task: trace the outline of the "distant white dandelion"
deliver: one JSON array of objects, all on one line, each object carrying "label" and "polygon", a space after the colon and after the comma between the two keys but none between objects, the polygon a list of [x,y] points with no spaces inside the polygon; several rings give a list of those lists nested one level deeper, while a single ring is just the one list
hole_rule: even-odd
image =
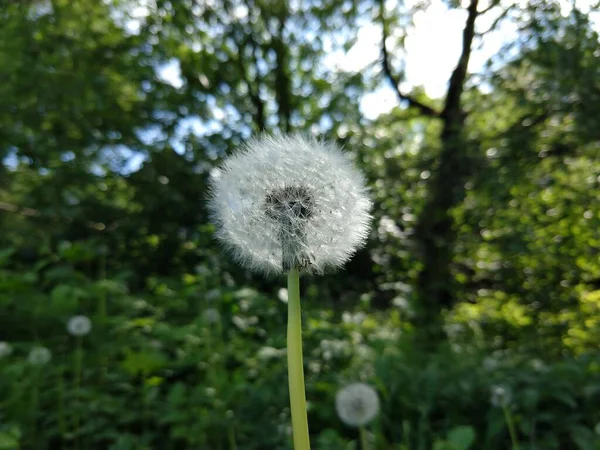
[{"label": "distant white dandelion", "polygon": [[379,409],[379,399],[375,390],[369,385],[362,383],[354,383],[343,388],[336,394],[335,404],[337,413],[341,420],[348,425],[355,427],[361,427],[373,420],[378,413]]},{"label": "distant white dandelion", "polygon": [[215,324],[219,322],[221,317],[221,316],[218,310],[214,308],[206,308],[208,309],[204,310],[203,315],[205,321],[210,324]]},{"label": "distant white dandelion", "polygon": [[248,142],[241,152],[227,159],[221,168],[212,178],[210,207],[217,230],[216,234],[239,263],[248,268],[269,275],[286,272],[295,267],[306,273],[319,273],[342,266],[366,240],[369,227],[371,202],[368,197],[363,176],[354,166],[350,158],[334,144],[321,142],[298,135],[262,136]]},{"label": "distant white dandelion", "polygon": [[509,404],[511,400],[511,394],[509,390],[506,386],[502,385],[494,385],[491,389],[491,401],[492,405],[497,406],[504,406]]},{"label": "distant white dandelion", "polygon": [[9,343],[2,341],[0,341],[0,358],[6,357],[10,355],[12,352],[12,347]]},{"label": "distant white dandelion", "polygon": [[52,355],[51,351],[47,348],[42,346],[38,346],[31,349],[28,356],[28,362],[33,365],[43,365],[48,363],[51,359]]},{"label": "distant white dandelion", "polygon": [[278,291],[278,297],[281,302],[286,303],[288,302],[288,293],[287,289],[283,288],[280,288]]},{"label": "distant white dandelion", "polygon": [[83,336],[87,334],[91,331],[92,324],[89,318],[83,315],[78,315],[70,318],[67,324],[67,329],[68,333],[74,336]]}]

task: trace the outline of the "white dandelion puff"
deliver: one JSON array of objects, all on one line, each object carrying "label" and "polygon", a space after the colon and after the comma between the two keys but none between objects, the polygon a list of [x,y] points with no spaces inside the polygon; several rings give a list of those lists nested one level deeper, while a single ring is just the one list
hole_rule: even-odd
[{"label": "white dandelion puff", "polygon": [[206,308],[208,309],[204,310],[203,315],[205,321],[210,324],[215,324],[219,322],[221,318],[221,316],[218,310],[214,308]]},{"label": "white dandelion puff", "polygon": [[6,357],[10,356],[13,350],[12,346],[8,343],[3,341],[0,341],[0,358]]},{"label": "white dandelion puff", "polygon": [[288,290],[284,288],[280,288],[278,292],[278,297],[281,302],[286,303],[288,302]]},{"label": "white dandelion puff", "polygon": [[68,333],[74,336],[83,336],[87,334],[91,331],[92,324],[89,318],[83,315],[78,315],[70,318],[67,324],[67,329]]},{"label": "white dandelion puff", "polygon": [[48,348],[41,346],[35,347],[30,350],[28,357],[28,362],[33,365],[43,365],[48,363],[51,359],[52,355],[51,351]]},{"label": "white dandelion puff", "polygon": [[364,383],[355,383],[342,388],[336,395],[335,404],[337,413],[341,420],[348,425],[355,427],[361,427],[373,420],[378,413],[379,409],[379,399],[375,390],[370,386]]},{"label": "white dandelion puff", "polygon": [[217,236],[241,265],[268,275],[284,273],[295,267],[306,273],[319,273],[342,266],[366,240],[369,229],[371,204],[362,174],[355,168],[350,158],[334,144],[321,142],[298,135],[277,135],[262,137],[249,141],[241,152],[228,158],[216,175],[212,176],[210,207]]},{"label": "white dandelion puff", "polygon": [[492,405],[497,406],[505,406],[509,404],[511,400],[511,394],[507,387],[503,385],[494,385],[491,389],[491,401]]}]

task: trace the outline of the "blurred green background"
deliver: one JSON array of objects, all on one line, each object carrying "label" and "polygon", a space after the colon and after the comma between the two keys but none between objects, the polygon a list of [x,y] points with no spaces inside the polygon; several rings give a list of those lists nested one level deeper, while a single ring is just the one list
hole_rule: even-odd
[{"label": "blurred green background", "polygon": [[[368,429],[371,448],[402,450],[511,449],[530,449],[591,450],[600,448],[600,26],[595,2],[530,1],[252,0],[1,0],[0,15],[0,449],[291,449],[285,345],[286,296],[283,279],[265,280],[242,270],[221,254],[206,213],[207,181],[212,168],[258,131],[300,131],[335,141],[349,151],[367,176],[375,206],[370,241],[340,273],[302,279],[307,396],[314,449],[359,449],[358,432],[343,425],[335,413],[334,395],[345,383],[362,380],[378,389],[381,412]],[[67,334],[68,319],[81,313],[92,320],[92,332],[79,338]],[[440,26],[415,32],[432,8],[442,12]],[[29,353],[42,345],[52,353],[45,363]],[[438,91],[418,79],[437,75]],[[407,62],[427,64],[416,76]],[[480,49],[496,45],[484,60]]]}]

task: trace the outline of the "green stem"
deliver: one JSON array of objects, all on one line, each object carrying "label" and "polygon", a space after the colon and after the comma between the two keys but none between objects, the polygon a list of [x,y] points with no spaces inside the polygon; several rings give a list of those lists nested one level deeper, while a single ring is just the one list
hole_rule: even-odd
[{"label": "green stem", "polygon": [[361,444],[361,450],[368,450],[369,446],[368,445],[368,438],[366,430],[364,426],[360,426],[362,427],[359,427],[359,431]]},{"label": "green stem", "polygon": [[61,440],[65,439],[67,432],[67,428],[65,420],[65,399],[64,401],[65,391],[64,370],[62,364],[59,369],[58,376],[59,397],[58,410],[59,408],[58,415],[59,428],[61,436]]},{"label": "green stem", "polygon": [[[107,296],[105,288],[103,288],[100,295],[100,300],[98,306],[98,314],[100,318],[100,323],[103,328],[107,318]],[[106,278],[106,255],[103,254],[100,259],[99,277],[103,282]]]},{"label": "green stem", "polygon": [[77,343],[75,358],[75,366],[76,388],[76,396],[77,408],[75,414],[75,444],[77,450],[80,446],[80,421],[81,397],[82,373],[82,362],[83,358],[82,339],[81,335],[76,337]]},{"label": "green stem", "polygon": [[140,391],[141,409],[142,433],[142,442],[140,442],[140,448],[144,448],[146,441],[148,433],[149,423],[148,415],[147,394],[146,390],[147,388],[147,376],[145,372],[142,372]]},{"label": "green stem", "polygon": [[228,428],[228,434],[229,446],[230,450],[237,450],[237,448],[235,436],[235,432],[234,428],[233,423],[229,423]]},{"label": "green stem", "polygon": [[502,407],[504,415],[506,421],[510,436],[513,450],[517,450],[519,448],[514,425],[510,412],[508,409],[507,405],[503,404]]},{"label": "green stem", "polygon": [[32,444],[33,448],[39,448],[38,444],[37,427],[37,420],[39,412],[39,383],[40,379],[39,372],[39,367],[34,367],[34,384],[32,392],[31,405],[31,424]]},{"label": "green stem", "polygon": [[[104,332],[106,325],[108,316],[107,305],[107,295],[106,288],[103,287],[100,295],[100,299],[98,307],[99,323],[99,328]],[[108,369],[108,360],[105,354],[100,355],[100,370],[98,371],[100,380],[100,384],[104,384],[106,380]],[[107,256],[105,252],[103,252],[100,258],[99,280],[106,281],[107,263]]]},{"label": "green stem", "polygon": [[302,342],[301,314],[299,284],[299,272],[297,268],[293,268],[288,275],[288,320],[287,343],[288,374],[294,448],[296,450],[309,450],[310,448],[305,391],[303,367]]}]

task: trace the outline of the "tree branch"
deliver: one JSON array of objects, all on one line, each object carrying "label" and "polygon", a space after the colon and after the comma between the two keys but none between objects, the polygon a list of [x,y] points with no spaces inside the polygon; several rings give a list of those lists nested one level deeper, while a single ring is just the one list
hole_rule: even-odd
[{"label": "tree branch", "polygon": [[387,24],[384,15],[384,1],[381,0],[380,5],[380,17],[382,24],[382,59],[383,71],[395,91],[400,103],[406,102],[408,106],[416,109],[425,116],[430,117],[439,117],[440,113],[431,107],[408,95],[401,92],[400,87],[400,80],[395,77],[391,67],[389,54],[386,42],[388,35]]},{"label": "tree branch", "polygon": [[477,12],[478,0],[471,0],[468,9],[468,15],[463,34],[463,40],[461,54],[458,63],[451,76],[444,108],[442,115],[447,119],[452,118],[456,119],[460,114],[460,101],[464,88],[467,72],[468,65],[472,49],[472,44],[475,34],[475,21],[479,13]]},{"label": "tree branch", "polygon": [[[493,22],[488,29],[482,32],[477,33],[477,36],[481,37],[490,32],[494,30],[498,26],[501,21],[505,19],[512,10],[516,8],[516,4],[514,4],[507,7]],[[486,8],[486,9],[480,12],[479,11],[479,15],[483,14],[489,10],[491,8]]]},{"label": "tree branch", "polygon": [[[253,33],[252,25],[249,21],[250,29],[245,35],[241,42],[237,38],[236,33],[231,33],[231,36],[235,43],[238,49],[238,57],[236,62],[240,72],[240,77],[247,87],[248,91],[248,95],[254,108],[254,120],[259,131],[264,131],[266,126],[265,109],[265,105],[260,96],[260,87],[262,82],[258,74],[258,45],[254,38]],[[257,70],[257,74],[254,80],[250,80],[243,58],[244,51],[248,45],[252,56],[252,61]],[[252,11],[254,7],[246,0],[245,3],[248,11]]]},{"label": "tree branch", "polygon": [[500,0],[494,0],[488,7],[478,12],[478,15],[482,15],[488,12],[493,9],[500,4]]}]

